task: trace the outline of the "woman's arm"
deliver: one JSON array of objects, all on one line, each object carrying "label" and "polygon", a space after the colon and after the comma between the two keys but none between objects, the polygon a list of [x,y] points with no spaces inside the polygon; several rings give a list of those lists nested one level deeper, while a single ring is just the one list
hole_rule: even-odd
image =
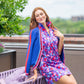
[{"label": "woman's arm", "polygon": [[34,75],[37,75],[37,67],[34,71]]},{"label": "woman's arm", "polygon": [[63,46],[64,40],[64,36],[60,36],[62,37],[59,37],[59,41],[58,48],[59,55],[61,55],[61,53]]},{"label": "woman's arm", "polygon": [[60,31],[56,30],[54,30],[55,37],[56,36],[60,37],[59,38],[58,50],[60,56],[61,54],[61,53],[63,46],[64,40],[64,36]]}]

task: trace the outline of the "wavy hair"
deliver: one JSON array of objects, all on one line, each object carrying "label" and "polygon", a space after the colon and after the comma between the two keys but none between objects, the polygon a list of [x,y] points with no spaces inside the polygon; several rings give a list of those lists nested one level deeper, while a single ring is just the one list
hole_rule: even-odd
[{"label": "wavy hair", "polygon": [[[32,14],[30,21],[30,30],[33,29],[38,26],[38,24],[35,17],[35,13],[37,10],[41,10],[45,13],[46,17],[46,22],[49,22],[50,21],[49,17],[44,9],[40,7],[36,7],[33,11]],[[57,28],[56,29],[58,28],[54,27],[53,23],[51,23],[51,27],[53,28]]]}]

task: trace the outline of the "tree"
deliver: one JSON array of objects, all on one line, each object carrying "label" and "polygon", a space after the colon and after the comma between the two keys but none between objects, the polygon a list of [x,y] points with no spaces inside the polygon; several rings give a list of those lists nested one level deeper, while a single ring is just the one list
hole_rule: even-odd
[{"label": "tree", "polygon": [[11,36],[15,34],[21,34],[25,32],[24,28],[26,28],[24,26],[20,24],[23,20],[25,21],[26,20],[30,18],[28,17],[25,19],[24,20],[21,16],[16,15],[17,11],[23,12],[21,11],[23,11],[25,7],[28,2],[28,0],[0,0],[0,35],[7,35]]}]

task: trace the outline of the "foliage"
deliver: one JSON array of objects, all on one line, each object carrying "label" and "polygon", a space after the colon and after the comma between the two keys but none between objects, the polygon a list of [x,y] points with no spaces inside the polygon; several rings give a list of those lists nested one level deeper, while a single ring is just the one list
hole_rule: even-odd
[{"label": "foliage", "polygon": [[57,27],[61,32],[65,34],[65,33],[70,34],[84,34],[84,21],[80,21],[74,22],[72,20],[68,19],[68,20],[60,18],[51,18],[51,20],[55,27]]},{"label": "foliage", "polygon": [[24,19],[21,17],[17,15],[16,16],[17,11],[18,11],[22,12],[24,9],[28,1],[29,0],[0,0],[0,35],[7,35],[11,36],[15,34],[21,34],[25,32],[25,28],[24,30],[25,26],[24,26],[21,24],[20,24],[23,20],[25,21],[30,18],[28,17],[25,19]]},{"label": "foliage", "polygon": [[30,22],[30,18],[25,21],[22,21],[21,24],[25,26],[26,32],[29,32],[29,28]]}]

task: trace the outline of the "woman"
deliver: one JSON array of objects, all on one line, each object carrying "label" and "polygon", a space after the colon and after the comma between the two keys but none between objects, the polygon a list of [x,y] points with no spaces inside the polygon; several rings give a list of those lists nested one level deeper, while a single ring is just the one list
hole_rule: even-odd
[{"label": "woman", "polygon": [[34,9],[31,17],[30,26],[29,41],[27,51],[26,57],[25,70],[26,75],[30,74],[30,69],[31,67],[33,71],[34,69],[34,75],[30,78],[27,80],[34,79],[34,82],[37,78],[37,69],[39,69],[40,74],[44,76],[46,80],[47,84],[54,84],[52,83],[59,84],[77,84],[76,80],[75,79],[70,71],[66,65],[65,67],[64,60],[64,45],[63,43],[64,37],[62,33],[59,32],[57,28],[53,26],[52,22],[50,21],[48,16],[44,9],[40,7],[38,7]]}]

